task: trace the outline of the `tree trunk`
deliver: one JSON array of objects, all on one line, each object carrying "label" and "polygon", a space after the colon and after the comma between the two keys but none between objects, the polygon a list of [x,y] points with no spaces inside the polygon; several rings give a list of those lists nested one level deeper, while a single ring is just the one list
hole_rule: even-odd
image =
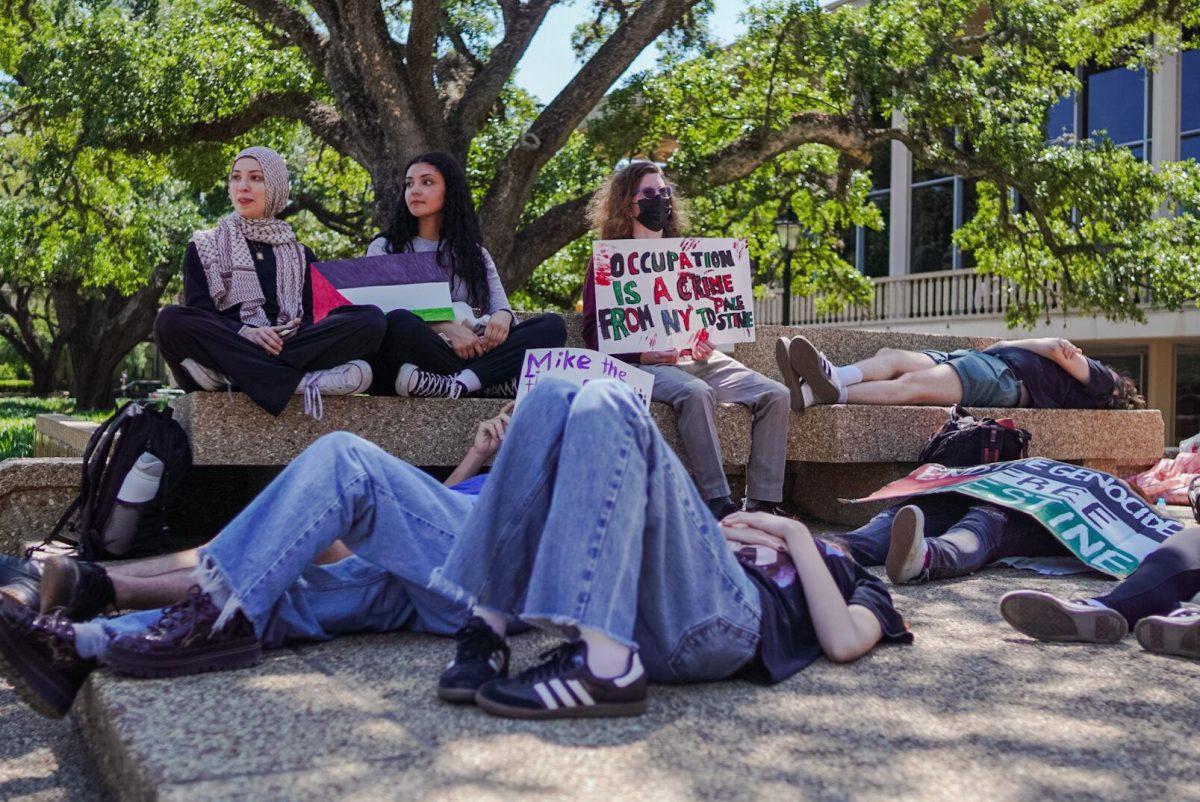
[{"label": "tree trunk", "polygon": [[32,355],[32,358],[26,358],[32,380],[32,394],[38,396],[48,396],[58,389],[58,376],[62,355],[62,342],[53,345],[53,350],[47,353]]}]

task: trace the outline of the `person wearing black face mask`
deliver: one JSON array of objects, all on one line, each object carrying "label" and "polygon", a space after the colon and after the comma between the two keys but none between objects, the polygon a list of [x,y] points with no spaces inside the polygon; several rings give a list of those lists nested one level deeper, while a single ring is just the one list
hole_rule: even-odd
[{"label": "person wearing black face mask", "polygon": [[[709,508],[718,519],[739,509],[725,476],[715,421],[716,403],[741,403],[751,408],[754,417],[751,454],[747,470],[745,510],[777,513],[782,500],[790,401],[786,386],[757,373],[703,341],[693,348],[691,360],[681,360],[677,349],[617,355],[621,360],[639,365],[656,376],[651,399],[671,404],[677,412],[677,425],[694,479]],[[649,239],[682,237],[687,222],[681,200],[666,180],[658,165],[640,160],[627,165],[613,175],[593,198],[589,211],[590,220],[599,239]],[[584,286],[582,333],[588,348],[597,349],[596,318],[593,265],[589,263]]]}]

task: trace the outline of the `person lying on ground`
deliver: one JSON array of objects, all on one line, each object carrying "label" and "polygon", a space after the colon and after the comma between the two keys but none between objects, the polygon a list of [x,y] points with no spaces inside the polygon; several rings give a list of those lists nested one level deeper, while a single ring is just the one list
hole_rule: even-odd
[{"label": "person lying on ground", "polygon": [[[750,407],[753,419],[744,508],[751,511],[779,512],[782,504],[789,416],[787,388],[701,341],[692,349],[691,360],[683,359],[678,349],[615,355],[654,375],[652,400],[668,403],[676,410],[678,430],[701,494],[717,519],[738,509],[726,477],[715,419],[717,403],[739,403]],[[590,221],[599,239],[645,239],[676,238],[684,235],[687,223],[682,197],[667,182],[661,168],[649,161],[635,161],[615,172],[594,196],[589,211]],[[588,348],[598,349],[594,262],[589,260],[585,279],[581,321],[582,335]]]},{"label": "person lying on ground", "polygon": [[1200,527],[1192,527],[1173,535],[1146,557],[1133,573],[1108,593],[1094,598],[1064,599],[1040,591],[1018,590],[1007,593],[1000,600],[1000,614],[1016,630],[1038,640],[1106,644],[1119,643],[1132,628],[1138,642],[1146,650],[1158,653],[1200,659],[1200,606],[1187,603],[1200,593]]},{"label": "person lying on ground", "polygon": [[864,566],[884,565],[889,579],[894,583],[919,583],[965,576],[999,560],[1010,557],[1047,557],[1070,556],[1071,552],[1041,524],[1029,515],[957,493],[939,493],[913,499],[880,512],[865,525],[838,537],[855,559]]},{"label": "person lying on ground", "polygon": [[[676,683],[720,680],[736,676],[763,683],[780,682],[823,655],[842,663],[867,654],[880,640],[908,642],[911,638],[883,583],[857,564],[841,549],[812,536],[803,523],[766,513],[737,512],[718,522],[708,510],[682,464],[657,429],[648,410],[627,386],[607,380],[577,388],[543,379],[534,393],[538,405],[518,410],[492,473],[501,477],[485,489],[440,569],[435,571],[429,586],[471,608],[471,617],[457,634],[456,656],[438,681],[438,696],[451,702],[474,702],[491,714],[527,718],[636,715],[646,708],[648,682]],[[493,654],[507,653],[506,630],[517,621],[560,634],[565,641],[541,663],[510,677],[495,670]],[[771,556],[766,573],[755,565],[760,550]]]},{"label": "person lying on ground", "polygon": [[387,325],[382,312],[374,306],[343,306],[317,324],[313,320],[309,264],[316,259],[310,250],[298,242],[290,226],[278,217],[288,203],[289,179],[285,162],[273,149],[251,146],[235,156],[228,178],[228,194],[234,210],[211,229],[194,233],[184,260],[184,305],[168,305],[157,313],[153,338],[180,387],[186,391],[238,389],[272,415],[280,414],[293,394],[305,394],[307,410],[320,417],[320,396],[363,393],[371,383],[370,365],[365,361],[380,347]]},{"label": "person lying on ground", "polygon": [[491,256],[485,248],[466,176],[456,159],[446,153],[432,152],[414,158],[406,167],[403,195],[389,228],[369,244],[367,256],[407,252],[435,252],[450,281],[452,301],[465,302],[489,319],[481,332],[458,322],[428,323],[409,310],[395,310],[387,314],[387,330],[380,349],[372,361],[375,377],[370,393],[414,397],[457,397],[473,394],[513,398],[524,352],[528,349],[561,347],[567,341],[564,319],[554,314],[538,314],[517,322]]},{"label": "person lying on ground", "polygon": [[[456,631],[464,613],[424,588],[429,572],[440,563],[488,476],[477,472],[502,443],[510,415],[507,411],[480,424],[468,454],[444,484],[347,432],[326,435],[303,452],[239,515],[202,549],[108,567],[54,557],[40,575],[42,601],[54,609],[44,614],[0,592],[0,671],[35,710],[54,718],[65,715],[86,676],[101,662],[137,675],[162,676],[244,665],[255,661],[263,646],[270,648],[294,641],[324,640],[343,633],[405,629],[449,635]],[[108,618],[92,617],[114,603],[123,607],[172,605]],[[25,580],[40,578],[37,570],[24,563]]]},{"label": "person lying on ground", "polygon": [[1002,341],[981,351],[964,349],[948,352],[929,350],[919,352],[884,348],[868,359],[844,366],[836,366],[805,337],[781,338],[776,349],[777,364],[791,392],[792,408],[798,412],[815,404],[934,405],[962,404],[973,407],[1018,407],[1100,409],[1143,409],[1146,405],[1131,378],[1089,357],[1067,339],[1051,338]]}]

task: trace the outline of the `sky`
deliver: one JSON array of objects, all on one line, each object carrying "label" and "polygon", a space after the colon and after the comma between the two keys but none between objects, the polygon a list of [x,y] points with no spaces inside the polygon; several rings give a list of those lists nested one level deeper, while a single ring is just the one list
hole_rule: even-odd
[{"label": "sky", "polygon": [[[581,65],[570,46],[571,33],[578,24],[587,20],[590,3],[585,0],[574,0],[574,2],[553,7],[517,68],[516,83],[544,102],[549,102],[574,75]],[[738,18],[746,4],[745,0],[715,0],[714,11],[708,18],[709,28],[720,42],[729,43],[745,29]],[[653,66],[657,56],[657,46],[651,43],[631,65],[629,72],[636,72]]]}]

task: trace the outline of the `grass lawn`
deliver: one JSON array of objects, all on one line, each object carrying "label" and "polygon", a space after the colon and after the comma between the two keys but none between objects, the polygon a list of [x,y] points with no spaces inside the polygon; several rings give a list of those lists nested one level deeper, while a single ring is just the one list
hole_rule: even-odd
[{"label": "grass lawn", "polygon": [[75,410],[75,399],[60,397],[0,396],[0,460],[16,457],[27,457],[32,455],[36,415],[42,413],[62,413],[89,420],[102,421],[111,415],[112,410]]}]

